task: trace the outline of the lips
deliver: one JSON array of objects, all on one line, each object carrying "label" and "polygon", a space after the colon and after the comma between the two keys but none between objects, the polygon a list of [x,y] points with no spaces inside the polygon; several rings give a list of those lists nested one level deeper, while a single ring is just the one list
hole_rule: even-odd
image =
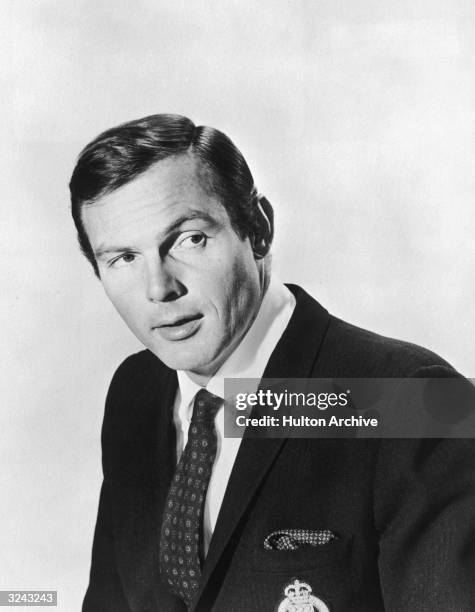
[{"label": "lips", "polygon": [[201,314],[196,314],[182,317],[171,320],[152,327],[152,330],[160,335],[164,340],[175,341],[187,339],[196,333],[201,325],[201,321],[203,317]]},{"label": "lips", "polygon": [[197,319],[202,318],[202,314],[196,314],[194,315],[187,315],[178,317],[165,321],[153,326],[155,328],[169,327],[173,327],[181,325],[193,320]]}]

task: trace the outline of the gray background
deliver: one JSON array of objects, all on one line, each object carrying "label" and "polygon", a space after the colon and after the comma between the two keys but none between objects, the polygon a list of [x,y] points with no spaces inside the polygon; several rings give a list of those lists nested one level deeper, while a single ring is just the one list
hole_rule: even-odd
[{"label": "gray background", "polygon": [[417,342],[440,353],[466,375],[475,377],[474,336],[474,193],[475,11],[472,0],[222,1],[2,0],[2,62],[2,205],[1,317],[3,330],[0,435],[1,468],[0,475],[0,589],[57,589],[60,610],[77,610],[86,584],[101,472],[99,438],[104,398],[112,372],[123,357],[140,347],[105,299],[99,284],[76,248],[66,186],[78,151],[98,132],[117,123],[155,112],[178,112],[228,132],[247,158],[260,189],[275,206],[277,223],[274,268],[284,281],[299,282],[336,315],[384,334]]}]

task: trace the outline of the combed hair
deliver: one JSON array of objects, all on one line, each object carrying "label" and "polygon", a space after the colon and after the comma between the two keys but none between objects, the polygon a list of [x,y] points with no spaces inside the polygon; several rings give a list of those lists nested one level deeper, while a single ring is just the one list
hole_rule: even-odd
[{"label": "combed hair", "polygon": [[229,215],[232,226],[242,239],[253,234],[258,210],[258,195],[251,172],[241,152],[225,134],[211,127],[197,126],[189,119],[183,116],[171,114],[156,114],[119,125],[102,133],[86,146],[80,154],[70,180],[71,208],[81,249],[98,274],[97,264],[81,218],[81,206],[89,205],[133,180],[154,164],[169,157],[190,153],[201,163],[199,175],[203,180],[203,186],[209,193],[217,196]]}]

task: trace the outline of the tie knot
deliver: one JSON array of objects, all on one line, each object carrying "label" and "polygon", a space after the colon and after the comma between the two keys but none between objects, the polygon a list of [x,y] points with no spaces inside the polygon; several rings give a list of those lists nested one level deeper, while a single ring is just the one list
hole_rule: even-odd
[{"label": "tie knot", "polygon": [[204,387],[196,394],[195,398],[191,423],[204,422],[213,422],[218,411],[223,402],[221,398],[209,392]]}]

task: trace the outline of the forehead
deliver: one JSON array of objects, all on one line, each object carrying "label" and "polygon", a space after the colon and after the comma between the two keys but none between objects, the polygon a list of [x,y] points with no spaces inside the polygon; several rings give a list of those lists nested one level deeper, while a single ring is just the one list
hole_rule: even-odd
[{"label": "forehead", "polygon": [[227,213],[216,195],[209,189],[205,173],[200,163],[192,155],[185,155],[171,157],[156,163],[132,181],[112,192],[103,196],[93,203],[82,207],[82,220],[92,245],[99,239],[116,235],[131,235],[153,227],[153,231],[161,231],[176,219],[185,215],[190,211],[196,212],[202,211],[222,223],[230,222]]}]

